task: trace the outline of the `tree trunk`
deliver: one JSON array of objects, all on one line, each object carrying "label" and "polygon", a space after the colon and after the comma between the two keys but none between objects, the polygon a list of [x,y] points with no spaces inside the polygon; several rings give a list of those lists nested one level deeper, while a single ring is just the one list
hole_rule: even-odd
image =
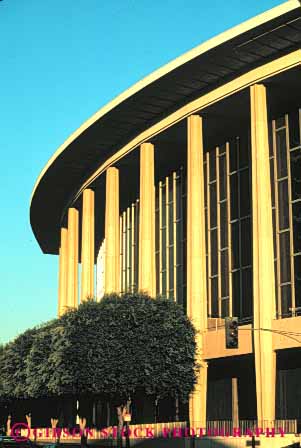
[{"label": "tree trunk", "polygon": [[55,443],[59,443],[60,437],[56,432],[56,428],[58,423],[58,419],[56,418],[51,418],[51,425],[52,437]]},{"label": "tree trunk", "polygon": [[6,435],[9,436],[11,435],[11,415],[9,414],[7,418],[6,431]]},{"label": "tree trunk", "polygon": [[[118,426],[117,429],[117,446],[118,448],[122,448],[122,437],[123,433],[124,421],[125,414],[130,413],[131,400],[132,399],[128,398],[126,405],[121,405],[117,407]],[[126,448],[129,448],[129,436],[128,423],[126,429]]]},{"label": "tree trunk", "polygon": [[179,420],[179,401],[178,396],[176,396],[175,401],[175,421],[178,422]]},{"label": "tree trunk", "polygon": [[122,448],[122,433],[124,421],[123,405],[117,407],[118,426],[117,427],[117,448]]},{"label": "tree trunk", "polygon": [[[126,448],[130,448],[129,430],[129,423],[127,420],[126,425]],[[130,413],[131,400],[132,399],[128,398],[127,404],[123,411],[123,414]]]},{"label": "tree trunk", "polygon": [[107,427],[111,426],[110,425],[111,418],[110,413],[111,409],[110,408],[110,404],[107,400],[106,406],[107,404]]},{"label": "tree trunk", "polygon": [[31,413],[27,414],[26,415],[26,419],[28,427],[31,428]]},{"label": "tree trunk", "polygon": [[87,447],[87,443],[88,437],[86,433],[85,434],[86,422],[86,418],[80,418],[79,421],[80,431],[81,435],[81,439],[80,446],[81,448],[85,448]]},{"label": "tree trunk", "polygon": [[158,397],[156,397],[155,402],[155,416],[154,416],[155,418],[154,419],[156,424],[158,421],[158,401],[159,401]]}]

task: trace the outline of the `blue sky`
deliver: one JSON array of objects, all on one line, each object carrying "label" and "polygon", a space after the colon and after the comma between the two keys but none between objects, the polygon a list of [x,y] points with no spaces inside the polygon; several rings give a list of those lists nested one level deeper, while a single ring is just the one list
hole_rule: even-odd
[{"label": "blue sky", "polygon": [[0,231],[0,317],[0,343],[9,340],[27,328],[55,317],[57,310],[57,276],[58,260],[56,256],[43,255],[31,231],[29,220],[29,204],[31,192],[39,172],[56,149],[79,125],[115,96],[149,73],[209,38],[255,15],[280,4],[278,0],[267,0],[242,2],[238,0],[213,0],[206,2],[199,0],[182,1],[178,0],[109,0],[1,0],[0,5],[0,55],[1,59],[0,80],[0,127],[1,169],[0,180],[1,208]]}]

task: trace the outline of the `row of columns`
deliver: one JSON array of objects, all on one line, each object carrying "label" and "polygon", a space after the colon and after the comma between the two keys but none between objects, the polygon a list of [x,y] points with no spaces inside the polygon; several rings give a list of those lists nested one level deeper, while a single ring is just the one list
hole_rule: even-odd
[{"label": "row of columns", "polygon": [[[273,309],[275,301],[273,238],[270,173],[269,168],[268,126],[267,115],[266,93],[264,85],[255,85],[250,87],[251,113],[253,238],[254,323],[254,341],[258,420],[275,420],[275,355],[272,349],[272,333],[268,331],[260,331],[259,328],[272,329]],[[207,364],[203,356],[203,335],[207,328],[207,287],[204,198],[203,145],[202,118],[196,114],[187,118],[187,308],[187,312],[197,331],[197,360],[200,367],[197,373],[197,381],[189,403],[190,424],[205,427],[206,421]],[[140,148],[139,271],[138,289],[154,296],[156,291],[155,242],[155,195],[154,172],[154,146],[150,143],[143,143]],[[59,316],[68,309],[77,307],[78,293],[78,252],[79,214],[75,208],[69,208],[68,213],[68,228],[61,228],[60,264],[59,275]],[[106,173],[105,237],[106,243],[105,266],[105,293],[118,292],[120,288],[119,255],[119,170],[111,166]],[[82,234],[81,256],[82,268],[81,297],[82,301],[94,296],[94,191],[87,188],[83,193]]]},{"label": "row of columns", "polygon": [[[147,292],[150,296],[156,296],[155,248],[155,194],[154,171],[154,146],[150,143],[143,143],[140,149],[140,174],[139,259],[139,290]],[[59,300],[58,312],[59,316],[69,309],[76,308],[78,303],[79,219],[79,211],[71,206],[68,210],[68,223],[67,228],[61,228],[61,242],[59,252]],[[119,170],[114,167],[109,167],[106,174],[105,238],[106,242],[105,261],[105,293],[120,292],[120,261],[119,218],[120,214],[119,205]],[[94,297],[94,283],[95,211],[94,191],[90,189],[85,189],[82,196],[81,271],[81,302]]]}]

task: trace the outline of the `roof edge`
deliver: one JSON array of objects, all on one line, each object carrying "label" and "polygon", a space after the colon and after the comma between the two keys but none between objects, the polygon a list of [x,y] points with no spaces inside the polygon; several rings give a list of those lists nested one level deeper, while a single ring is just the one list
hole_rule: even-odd
[{"label": "roof edge", "polygon": [[141,90],[165,75],[171,72],[182,65],[237,36],[246,32],[280,16],[301,7],[299,0],[289,0],[284,3],[251,18],[213,37],[183,54],[157,69],[118,95],[112,100],[101,108],[89,118],[67,138],[64,142],[55,152],[50,158],[40,173],[33,188],[30,200],[30,208],[34,196],[43,177],[53,163],[67,148],[74,141],[85,131],[92,125],[128,98]]}]

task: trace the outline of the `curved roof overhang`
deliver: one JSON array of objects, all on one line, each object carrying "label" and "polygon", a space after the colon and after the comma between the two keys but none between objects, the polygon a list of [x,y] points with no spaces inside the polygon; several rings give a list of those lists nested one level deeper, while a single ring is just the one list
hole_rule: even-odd
[{"label": "curved roof overhang", "polygon": [[31,197],[30,220],[35,237],[44,253],[57,254],[59,249],[59,231],[66,208],[82,185],[97,169],[101,165],[119,149],[148,128],[196,98],[267,62],[289,53],[295,49],[300,48],[301,40],[301,10],[300,1],[291,0],[277,7],[225,32],[197,47],[159,69],[134,85],[98,111],[67,139],[48,162],[38,178]]}]

